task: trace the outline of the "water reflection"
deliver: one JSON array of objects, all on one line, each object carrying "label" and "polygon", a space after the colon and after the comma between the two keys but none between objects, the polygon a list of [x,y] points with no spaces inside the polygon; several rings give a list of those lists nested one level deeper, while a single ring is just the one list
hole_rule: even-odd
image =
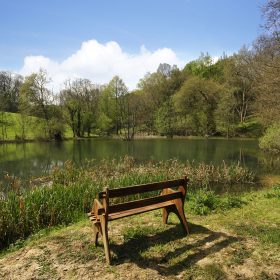
[{"label": "water reflection", "polygon": [[239,163],[259,173],[267,173],[280,174],[280,160],[278,156],[274,158],[263,153],[259,150],[257,140],[213,139],[156,139],[136,140],[132,142],[128,142],[117,140],[88,139],[79,141],[75,140],[56,143],[36,143],[14,144],[4,144],[0,145],[0,181],[6,172],[22,178],[41,175],[47,173],[54,165],[60,165],[67,160],[72,160],[76,165],[87,159],[97,159],[95,160],[118,158],[125,155],[131,155],[138,161],[143,162],[149,160],[159,161],[174,158],[184,162],[188,160],[198,162],[212,163],[216,165],[220,164],[224,161],[227,163]]}]

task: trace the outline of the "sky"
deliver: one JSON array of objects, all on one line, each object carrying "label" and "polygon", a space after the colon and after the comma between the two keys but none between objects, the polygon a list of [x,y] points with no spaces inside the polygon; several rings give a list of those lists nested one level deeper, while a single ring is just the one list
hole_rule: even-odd
[{"label": "sky", "polygon": [[261,7],[266,0],[90,0],[24,0],[0,0],[0,70],[7,70],[25,75],[35,72],[42,68],[46,70],[52,79],[52,87],[56,90],[60,89],[65,79],[87,78],[96,83],[107,83],[114,75],[118,75],[123,79],[130,89],[134,89],[139,81],[146,73],[155,71],[160,63],[176,64],[180,69],[188,62],[198,58],[202,52],[208,52],[215,60],[224,53],[231,55],[245,45],[249,46],[262,31],[260,26],[262,22]]}]

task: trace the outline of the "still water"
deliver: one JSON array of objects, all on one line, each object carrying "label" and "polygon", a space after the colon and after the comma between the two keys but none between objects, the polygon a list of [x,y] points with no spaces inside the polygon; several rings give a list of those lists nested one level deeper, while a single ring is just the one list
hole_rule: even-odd
[{"label": "still water", "polygon": [[142,162],[149,160],[157,161],[171,159],[177,159],[181,161],[190,161],[212,163],[216,165],[220,164],[224,161],[227,163],[238,163],[262,174],[280,174],[280,158],[274,158],[262,152],[258,146],[258,140],[236,139],[153,139],[136,140],[129,142],[120,140],[89,139],[85,140],[71,140],[58,143],[52,142],[46,143],[0,144],[0,182],[6,172],[24,179],[30,176],[36,176],[45,174],[55,165],[60,165],[67,160],[72,160],[76,165],[87,159],[97,159],[95,160],[118,158],[125,155],[133,156],[137,161]]}]

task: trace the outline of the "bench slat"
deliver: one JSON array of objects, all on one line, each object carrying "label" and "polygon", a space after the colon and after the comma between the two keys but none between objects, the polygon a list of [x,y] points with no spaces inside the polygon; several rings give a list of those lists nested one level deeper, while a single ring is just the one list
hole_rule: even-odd
[{"label": "bench slat", "polygon": [[173,193],[162,195],[152,197],[144,199],[118,204],[108,206],[108,214],[113,213],[135,209],[163,202],[169,201],[183,197],[181,191],[174,191]]},{"label": "bench slat", "polygon": [[[183,186],[187,183],[187,179],[178,179],[176,180],[170,180],[163,182],[159,182],[147,184],[139,185],[132,186],[115,189],[108,189],[109,198],[121,197],[123,196],[136,194],[146,192],[161,190],[165,188],[172,188],[176,187]],[[104,194],[105,196],[105,192],[101,192],[100,191],[99,196],[101,199]]]},{"label": "bench slat", "polygon": [[109,214],[108,216],[108,220],[110,220],[110,221],[126,217],[131,216],[137,214],[143,213],[154,210],[169,206],[170,206],[175,204],[171,201],[168,201],[164,202],[148,206],[138,208],[120,212],[116,213]]}]

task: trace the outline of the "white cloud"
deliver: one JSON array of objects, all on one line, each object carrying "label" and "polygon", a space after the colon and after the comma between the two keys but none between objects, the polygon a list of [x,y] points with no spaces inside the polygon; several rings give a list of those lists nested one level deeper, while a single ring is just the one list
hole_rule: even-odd
[{"label": "white cloud", "polygon": [[102,44],[95,40],[90,40],[82,43],[80,49],[63,61],[58,62],[44,56],[25,56],[23,68],[19,71],[23,75],[27,75],[37,71],[41,68],[46,69],[52,79],[52,86],[54,90],[58,90],[63,86],[63,82],[67,79],[78,78],[87,78],[96,83],[108,83],[114,75],[119,75],[125,82],[130,89],[134,89],[141,78],[148,72],[154,72],[160,63],[167,63],[171,65],[175,64],[180,68],[185,64],[177,56],[173,50],[169,48],[163,48],[152,51],[147,50],[145,46],[141,46],[139,53],[134,54],[128,53],[123,51],[117,42],[112,41]]}]

